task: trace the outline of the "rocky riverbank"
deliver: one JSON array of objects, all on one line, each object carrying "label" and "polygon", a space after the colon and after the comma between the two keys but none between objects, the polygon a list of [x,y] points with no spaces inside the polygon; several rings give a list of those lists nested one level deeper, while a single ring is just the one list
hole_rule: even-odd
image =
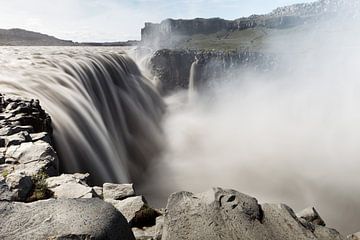
[{"label": "rocky riverbank", "polygon": [[[132,184],[123,184],[105,183],[101,186],[91,186],[87,184],[88,173],[60,174],[58,170],[58,160],[54,145],[50,118],[41,107],[39,101],[10,97],[0,95],[0,141],[1,145],[0,180],[1,187],[0,196],[0,239],[144,239],[161,239],[165,240],[184,239],[247,239],[251,240],[270,239],[300,239],[343,240],[347,239],[335,230],[326,227],[325,222],[314,208],[309,208],[297,214],[289,207],[283,204],[261,204],[254,198],[233,190],[214,188],[205,193],[195,194],[187,192],[174,193],[169,197],[166,209],[153,209],[142,196],[137,195]],[[358,234],[352,234],[348,239],[360,239]]]}]

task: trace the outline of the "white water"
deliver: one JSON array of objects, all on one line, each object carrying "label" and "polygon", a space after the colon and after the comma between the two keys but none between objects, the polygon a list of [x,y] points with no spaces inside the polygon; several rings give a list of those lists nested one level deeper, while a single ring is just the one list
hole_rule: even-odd
[{"label": "white water", "polygon": [[52,118],[57,151],[60,156],[62,170],[66,172],[89,172],[93,183],[112,182],[139,182],[146,174],[147,167],[160,151],[162,145],[162,136],[159,125],[164,108],[163,102],[150,83],[141,74],[136,64],[119,48],[66,48],[50,47],[46,48],[12,47],[2,47],[0,58],[0,88],[2,93],[40,99],[41,104]]}]

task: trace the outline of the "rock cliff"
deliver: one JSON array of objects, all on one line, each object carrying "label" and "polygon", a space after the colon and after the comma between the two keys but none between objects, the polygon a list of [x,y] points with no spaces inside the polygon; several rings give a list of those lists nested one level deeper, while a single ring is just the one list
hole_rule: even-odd
[{"label": "rock cliff", "polygon": [[[297,4],[278,8],[267,14],[244,17],[233,20],[226,20],[219,18],[215,18],[205,19],[201,18],[191,19],[166,19],[159,23],[153,23],[147,22],[141,32],[141,44],[155,49],[168,48],[187,48],[196,45],[197,41],[205,35],[208,41],[215,41],[220,38],[227,39],[236,32],[240,32],[245,30],[256,29],[253,31],[262,31],[262,29],[283,29],[290,28],[305,24],[311,24],[320,19],[325,19],[338,13],[341,8],[349,3],[343,0],[322,0],[310,3]],[[356,9],[356,6],[351,7]],[[186,44],[187,42],[192,44]]]},{"label": "rock cliff", "polygon": [[274,56],[255,52],[225,51],[213,51],[179,50],[162,49],[156,52],[155,53],[150,60],[149,67],[152,73],[159,82],[159,89],[163,94],[167,94],[176,90],[183,89],[187,89],[189,84],[190,71],[192,63],[194,62],[196,58],[200,60],[199,74],[196,85],[200,85],[205,88],[207,84],[210,84],[212,79],[217,79],[225,73],[236,69],[235,75],[237,71],[249,68],[259,71],[265,71],[272,67],[275,59]]}]

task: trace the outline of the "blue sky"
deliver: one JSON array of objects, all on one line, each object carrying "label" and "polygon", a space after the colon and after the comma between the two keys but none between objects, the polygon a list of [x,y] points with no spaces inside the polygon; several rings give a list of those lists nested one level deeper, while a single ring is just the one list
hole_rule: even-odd
[{"label": "blue sky", "polygon": [[277,7],[302,2],[311,2],[308,0],[0,0],[0,28],[23,28],[48,34],[65,39],[70,39],[76,41],[114,41],[140,38],[140,30],[147,21],[154,22],[158,22],[166,18],[221,17],[227,19],[233,19],[254,14],[266,13]]}]

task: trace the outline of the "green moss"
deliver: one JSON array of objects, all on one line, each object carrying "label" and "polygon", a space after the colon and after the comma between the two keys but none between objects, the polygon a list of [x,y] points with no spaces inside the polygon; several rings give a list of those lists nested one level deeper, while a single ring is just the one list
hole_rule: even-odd
[{"label": "green moss", "polygon": [[2,173],[1,173],[4,178],[6,178],[9,174],[9,172],[6,168],[5,171],[4,169]]},{"label": "green moss", "polygon": [[33,189],[27,201],[30,202],[38,200],[47,199],[51,197],[52,197],[52,192],[49,190],[47,185],[46,180],[49,176],[44,172],[42,171],[37,174],[33,176],[32,177],[33,185]]}]

